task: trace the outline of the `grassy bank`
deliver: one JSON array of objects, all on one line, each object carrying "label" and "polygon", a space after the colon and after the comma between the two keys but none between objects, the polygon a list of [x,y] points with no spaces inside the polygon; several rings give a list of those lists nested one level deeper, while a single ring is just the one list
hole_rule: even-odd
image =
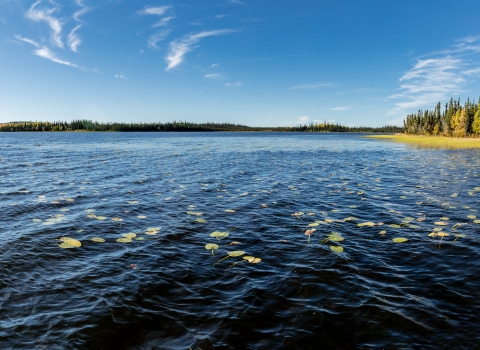
[{"label": "grassy bank", "polygon": [[401,134],[394,135],[379,135],[365,136],[368,138],[382,139],[384,140],[403,143],[414,145],[422,147],[440,148],[455,149],[463,149],[480,148],[480,138],[457,138],[437,136],[409,135]]}]

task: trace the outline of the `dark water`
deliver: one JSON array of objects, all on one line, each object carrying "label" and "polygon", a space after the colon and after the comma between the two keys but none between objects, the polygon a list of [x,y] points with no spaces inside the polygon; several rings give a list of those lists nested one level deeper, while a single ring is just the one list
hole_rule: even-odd
[{"label": "dark water", "polygon": [[[472,216],[480,217],[480,151],[426,150],[345,134],[207,133],[88,133],[32,134],[0,134],[0,349],[211,349],[428,348],[471,349],[479,346],[480,338],[480,227]],[[235,256],[211,265],[235,249],[263,260],[255,265]],[[61,249],[59,237],[70,237],[81,241],[81,248]],[[132,231],[144,239],[121,244],[115,240]],[[451,235],[442,239],[428,236],[436,226]],[[344,241],[320,243],[333,232],[339,232]],[[305,229],[317,220],[318,225],[308,245]],[[230,232],[221,242],[209,236],[214,231]],[[220,245],[214,256],[204,247],[208,242]],[[156,236],[144,234],[148,227],[162,227]],[[93,214],[107,219],[87,218],[87,209],[95,209]],[[391,242],[394,237],[409,238],[404,244]],[[335,254],[329,246],[342,246],[345,251]],[[364,222],[385,223],[380,226],[357,226]],[[93,236],[105,239],[105,243],[92,242]],[[439,221],[446,221],[447,227],[433,224]]]}]

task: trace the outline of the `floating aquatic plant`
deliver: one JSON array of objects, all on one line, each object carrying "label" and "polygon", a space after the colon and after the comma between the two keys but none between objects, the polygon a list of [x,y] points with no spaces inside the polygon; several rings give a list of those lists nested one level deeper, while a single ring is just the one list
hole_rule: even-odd
[{"label": "floating aquatic plant", "polygon": [[220,262],[230,257],[236,257],[244,255],[246,253],[243,251],[233,251],[226,254],[228,255],[224,257],[218,261],[212,266],[214,266]]},{"label": "floating aquatic plant", "polygon": [[333,252],[338,253],[342,253],[344,250],[344,248],[340,246],[330,246],[330,248]]},{"label": "floating aquatic plant", "polygon": [[208,250],[211,250],[212,252],[212,256],[214,256],[214,250],[218,249],[218,245],[216,244],[215,244],[212,243],[208,244],[204,247]]},{"label": "floating aquatic plant", "polygon": [[124,238],[126,237],[122,238],[119,238],[115,241],[122,243],[128,243],[132,242],[132,239],[128,238]]},{"label": "floating aquatic plant", "polygon": [[331,234],[329,235],[321,241],[321,244],[324,244],[328,242],[328,241],[339,242],[344,240],[340,233],[336,232],[331,232]]},{"label": "floating aquatic plant", "polygon": [[137,236],[135,232],[134,234],[133,232],[131,233],[126,233],[121,235],[126,238],[131,239],[135,238]]},{"label": "floating aquatic plant", "polygon": [[94,243],[95,242],[101,243],[105,242],[105,239],[97,237],[95,237],[91,239]]},{"label": "floating aquatic plant", "polygon": [[158,233],[161,229],[161,227],[149,227],[148,229],[147,227],[145,234],[150,235],[154,235],[158,234]]},{"label": "floating aquatic plant", "polygon": [[74,248],[81,247],[81,242],[75,239],[68,237],[62,237],[58,240],[64,242],[59,245],[60,248],[65,248],[69,249],[70,248]]},{"label": "floating aquatic plant", "polygon": [[230,209],[226,209],[225,212],[230,213],[235,213],[235,210]]},{"label": "floating aquatic plant", "polygon": [[210,237],[214,237],[218,239],[216,240],[220,240],[230,235],[229,234],[228,232],[223,232],[215,231],[210,234]]},{"label": "floating aquatic plant", "polygon": [[201,218],[194,220],[199,223],[207,223],[207,220],[203,219],[199,219]]},{"label": "floating aquatic plant", "polygon": [[395,237],[397,238],[393,238],[392,241],[392,242],[397,243],[402,243],[408,241],[408,239],[407,238],[399,237]]}]

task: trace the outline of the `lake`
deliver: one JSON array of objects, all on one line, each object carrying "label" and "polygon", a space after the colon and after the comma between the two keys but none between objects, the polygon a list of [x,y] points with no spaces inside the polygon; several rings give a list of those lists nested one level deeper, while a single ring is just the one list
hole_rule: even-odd
[{"label": "lake", "polygon": [[[480,150],[447,150],[421,149],[380,140],[362,138],[362,134],[313,133],[1,133],[0,138],[0,348],[5,349],[264,349],[443,348],[470,349],[479,345],[480,303],[477,296],[480,289]],[[216,244],[218,249],[205,249],[206,244]]]}]

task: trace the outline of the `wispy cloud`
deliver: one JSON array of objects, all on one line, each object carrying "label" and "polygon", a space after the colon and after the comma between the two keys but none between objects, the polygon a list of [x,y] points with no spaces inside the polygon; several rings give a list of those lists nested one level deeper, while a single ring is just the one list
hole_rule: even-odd
[{"label": "wispy cloud", "polygon": [[77,5],[81,7],[81,9],[76,11],[73,16],[73,17],[75,21],[83,23],[80,19],[80,17],[89,12],[93,9],[89,7],[84,6],[82,0],[76,0]]},{"label": "wispy cloud", "polygon": [[162,41],[169,35],[170,31],[170,30],[167,29],[155,34],[150,37],[147,43],[150,48],[154,49],[158,49],[157,43],[160,41]]},{"label": "wispy cloud", "polygon": [[170,20],[174,19],[176,17],[172,16],[168,16],[170,17],[165,17],[161,19],[153,25],[154,28],[162,26],[166,26]]},{"label": "wispy cloud", "polygon": [[328,83],[314,83],[312,84],[307,84],[301,85],[291,86],[291,89],[317,89],[325,87],[329,87],[333,85],[334,84]]},{"label": "wispy cloud", "polygon": [[77,52],[78,48],[82,41],[81,40],[75,33],[81,26],[82,25],[77,25],[76,27],[72,29],[68,36],[68,40],[67,42],[72,52]]},{"label": "wispy cloud", "polygon": [[464,92],[468,83],[476,79],[480,78],[480,66],[479,62],[480,44],[480,36],[467,36],[456,41],[454,45],[444,50],[422,55],[415,60],[413,67],[402,75],[399,80],[400,86],[397,93],[388,97],[400,101],[395,103],[393,108],[387,112],[387,115],[402,116],[421,108],[432,108],[438,101],[444,101],[449,98]]},{"label": "wispy cloud", "polygon": [[56,63],[73,67],[83,70],[85,70],[84,68],[76,64],[59,58],[47,47],[41,45],[34,40],[20,36],[21,35],[15,35],[15,38],[20,41],[33,45],[37,49],[33,51],[34,55],[44,58]]},{"label": "wispy cloud", "polygon": [[298,124],[307,124],[310,120],[309,116],[299,116],[301,117],[297,117],[296,122]]},{"label": "wispy cloud", "polygon": [[343,111],[350,110],[351,108],[351,106],[339,106],[341,107],[337,107],[329,108],[329,110],[336,111]]},{"label": "wispy cloud", "polygon": [[218,73],[213,73],[215,74],[205,74],[204,77],[205,78],[207,79],[218,80],[222,78],[222,74]]},{"label": "wispy cloud", "polygon": [[26,17],[34,21],[39,22],[43,21],[48,24],[52,31],[51,38],[54,45],[60,47],[64,47],[63,43],[61,39],[61,35],[63,24],[61,20],[56,18],[51,15],[57,12],[57,8],[42,10],[36,8],[41,1],[42,0],[38,0],[31,6],[27,12]]},{"label": "wispy cloud", "polygon": [[193,34],[189,34],[180,39],[176,39],[170,43],[170,51],[165,59],[167,63],[167,71],[178,66],[183,61],[185,54],[193,50],[195,44],[196,44],[203,38],[214,36],[229,34],[233,32],[233,30],[226,29],[220,30],[204,31],[199,33]]},{"label": "wispy cloud", "polygon": [[46,47],[43,47],[38,49],[33,52],[36,55],[40,57],[45,58],[59,64],[65,65],[77,68],[81,68],[81,67],[73,63],[58,58],[50,49]]},{"label": "wispy cloud", "polygon": [[384,90],[369,88],[360,88],[358,89],[351,90],[347,91],[339,92],[336,94],[342,95],[352,93],[372,92],[377,92],[386,91]]},{"label": "wispy cloud", "polygon": [[224,86],[228,88],[236,87],[240,87],[244,84],[240,81],[236,81],[238,82],[230,83],[225,83]]},{"label": "wispy cloud", "polygon": [[226,0],[231,3],[238,4],[245,6],[247,6],[247,5],[239,0]]},{"label": "wispy cloud", "polygon": [[124,72],[121,73],[113,75],[116,77],[116,78],[126,80],[127,78]]},{"label": "wispy cloud", "polygon": [[31,39],[27,38],[25,38],[19,35],[15,35],[15,37],[17,40],[25,42],[30,44],[36,47],[40,47],[40,45],[35,41]]},{"label": "wispy cloud", "polygon": [[143,15],[155,15],[160,16],[166,13],[171,7],[172,6],[161,6],[159,7],[147,7],[142,10],[138,11],[138,14]]}]

